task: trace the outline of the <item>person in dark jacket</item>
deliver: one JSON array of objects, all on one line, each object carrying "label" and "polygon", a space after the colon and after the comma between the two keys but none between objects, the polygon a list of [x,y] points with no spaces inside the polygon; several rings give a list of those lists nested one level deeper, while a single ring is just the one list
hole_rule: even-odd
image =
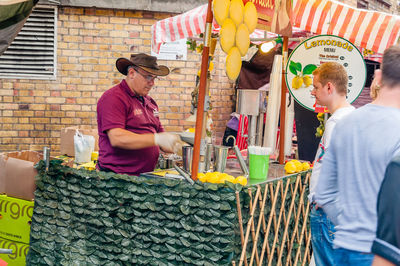
[{"label": "person in dark jacket", "polygon": [[378,214],[378,221],[376,238],[373,243],[372,250],[375,255],[373,266],[396,265],[400,265],[400,155],[398,155],[390,162],[386,170],[385,176],[381,186],[378,198],[377,210]]}]

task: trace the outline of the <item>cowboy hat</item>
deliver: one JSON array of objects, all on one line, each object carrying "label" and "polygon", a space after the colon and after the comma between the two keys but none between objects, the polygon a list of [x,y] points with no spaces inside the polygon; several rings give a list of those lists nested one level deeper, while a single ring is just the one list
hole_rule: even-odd
[{"label": "cowboy hat", "polygon": [[138,53],[140,54],[132,54],[129,60],[125,58],[118,58],[116,61],[116,67],[120,73],[124,74],[122,75],[127,75],[127,70],[129,66],[134,66],[139,67],[145,71],[154,75],[161,76],[165,76],[169,74],[169,68],[165,66],[157,64],[157,58],[143,53]]}]

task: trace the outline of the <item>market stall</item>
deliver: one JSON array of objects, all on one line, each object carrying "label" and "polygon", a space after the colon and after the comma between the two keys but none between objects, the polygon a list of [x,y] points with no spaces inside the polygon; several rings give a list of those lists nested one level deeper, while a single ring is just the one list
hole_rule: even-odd
[{"label": "market stall", "polygon": [[198,181],[193,185],[183,180],[154,177],[145,174],[139,177],[75,169],[61,165],[62,161],[52,160],[47,171],[45,162],[41,161],[38,166],[37,187],[31,228],[30,247],[27,259],[27,265],[133,265],[176,265],[183,264],[206,265],[229,265],[234,263],[247,265],[252,261],[262,264],[275,265],[280,264],[299,265],[308,265],[310,258],[310,240],[308,220],[309,209],[306,199],[310,172],[306,171],[286,177],[282,167],[278,165],[271,165],[268,181],[245,187],[227,182],[223,184],[211,184]]},{"label": "market stall", "polygon": [[[293,36],[306,36],[310,34],[322,34],[335,35],[347,39],[363,51],[364,58],[380,61],[381,54],[385,48],[390,46],[397,42],[400,31],[400,18],[395,15],[372,11],[357,9],[335,1],[323,0],[314,1],[298,0],[293,2]],[[180,15],[162,20],[156,23],[152,27],[152,50],[157,53],[162,43],[168,42],[184,38],[192,38],[198,36],[198,34],[205,32],[206,28],[207,5],[203,5],[195,9]],[[270,40],[277,37],[277,34],[267,31],[259,29],[259,27],[250,34],[250,38],[259,42],[265,40]],[[212,31],[216,33],[220,31],[220,27],[216,21],[212,19]],[[295,48],[298,42],[294,41],[288,41],[288,48]],[[282,102],[286,97],[281,97]],[[284,68],[286,67],[284,58]],[[286,123],[281,123],[284,127]],[[283,107],[280,111],[284,111]],[[290,128],[286,131],[290,132]]]},{"label": "market stall", "polygon": [[[309,205],[307,199],[310,170],[305,168],[290,170],[291,174],[287,173],[282,165],[270,163],[268,173],[264,180],[251,181],[244,185],[226,180],[222,182],[204,182],[197,180],[192,184],[185,179],[165,176],[161,177],[146,173],[139,177],[71,168],[62,164],[60,160],[46,160],[39,163],[37,167],[39,174],[36,178],[35,204],[32,215],[29,252],[27,256],[27,265],[72,265],[76,264],[93,265],[128,265],[137,264],[174,265],[185,264],[208,265],[250,264],[287,265],[308,265],[311,255],[309,219]],[[167,32],[173,32],[186,36],[204,32],[206,21],[212,24],[212,17],[196,17],[197,13],[207,11],[207,6],[192,12],[195,16],[188,21],[172,18],[154,26],[153,48],[168,39],[159,40],[160,34],[156,33],[157,29]],[[322,11],[339,4],[334,2],[310,16],[307,10],[318,7],[319,3],[309,7],[306,1],[294,1],[294,10],[302,10],[305,17],[327,17]],[[398,35],[398,19],[390,24],[392,17],[379,19],[389,23],[393,29],[384,39],[395,41]],[[202,68],[203,74],[201,83],[205,86],[209,49],[205,49]],[[366,46],[379,52],[387,42],[368,42]],[[235,176],[243,174],[241,167],[228,164],[229,171]],[[268,37],[264,31],[258,38]],[[204,111],[204,102],[197,108]],[[198,97],[204,99],[204,90]],[[199,147],[199,137],[194,144]],[[311,20],[311,25],[320,24]],[[196,131],[201,132],[202,124]],[[170,40],[180,38],[175,35]],[[374,29],[381,26],[370,26]],[[197,176],[197,165],[194,172]]]}]

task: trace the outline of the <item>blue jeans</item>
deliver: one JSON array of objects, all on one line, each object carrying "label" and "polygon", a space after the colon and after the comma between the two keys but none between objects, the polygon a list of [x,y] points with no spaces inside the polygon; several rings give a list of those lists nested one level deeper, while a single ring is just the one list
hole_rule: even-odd
[{"label": "blue jeans", "polygon": [[346,249],[342,248],[337,248],[339,249],[335,249],[335,265],[345,266],[349,265],[366,266],[371,266],[374,256],[372,253],[365,253]]},{"label": "blue jeans", "polygon": [[334,257],[335,251],[333,248],[333,244],[334,236],[335,232],[334,225],[327,217],[322,208],[316,209],[315,205],[311,205],[310,219],[311,233],[311,239],[316,266],[326,266],[335,265],[335,261]]}]

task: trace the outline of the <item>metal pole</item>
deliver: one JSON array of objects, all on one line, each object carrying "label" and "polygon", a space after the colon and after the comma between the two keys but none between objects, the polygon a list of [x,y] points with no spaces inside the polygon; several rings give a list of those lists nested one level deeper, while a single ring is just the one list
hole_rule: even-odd
[{"label": "metal pole", "polygon": [[284,36],[286,37],[283,37],[282,56],[282,84],[281,95],[280,116],[280,123],[279,144],[279,164],[283,164],[285,160],[284,150],[285,130],[285,126],[286,104],[286,93],[287,89],[286,84],[286,78],[285,80],[286,74],[285,70],[288,54],[288,37]]},{"label": "metal pole", "polygon": [[43,150],[43,159],[45,162],[46,167],[46,171],[48,171],[49,167],[50,159],[50,148],[48,147],[44,147]]},{"label": "metal pole", "polygon": [[192,166],[191,177],[193,180],[197,180],[198,166],[199,166],[200,156],[201,141],[204,119],[204,108],[206,85],[207,81],[208,69],[209,53],[211,40],[212,26],[213,15],[211,10],[212,4],[212,0],[208,0],[208,4],[206,22],[205,32],[204,37],[204,46],[202,54],[201,72],[200,77],[200,82],[198,96],[198,104],[197,109],[195,131],[195,135]]},{"label": "metal pole", "polygon": [[256,142],[257,132],[256,133],[257,123],[257,116],[255,115],[249,115],[249,124],[250,126],[248,131],[249,131],[248,135],[250,136],[248,138],[249,142],[249,146],[254,146]]},{"label": "metal pole", "polygon": [[264,120],[264,112],[260,112],[258,116],[257,128],[256,137],[256,145],[258,146],[262,146],[262,141]]}]

